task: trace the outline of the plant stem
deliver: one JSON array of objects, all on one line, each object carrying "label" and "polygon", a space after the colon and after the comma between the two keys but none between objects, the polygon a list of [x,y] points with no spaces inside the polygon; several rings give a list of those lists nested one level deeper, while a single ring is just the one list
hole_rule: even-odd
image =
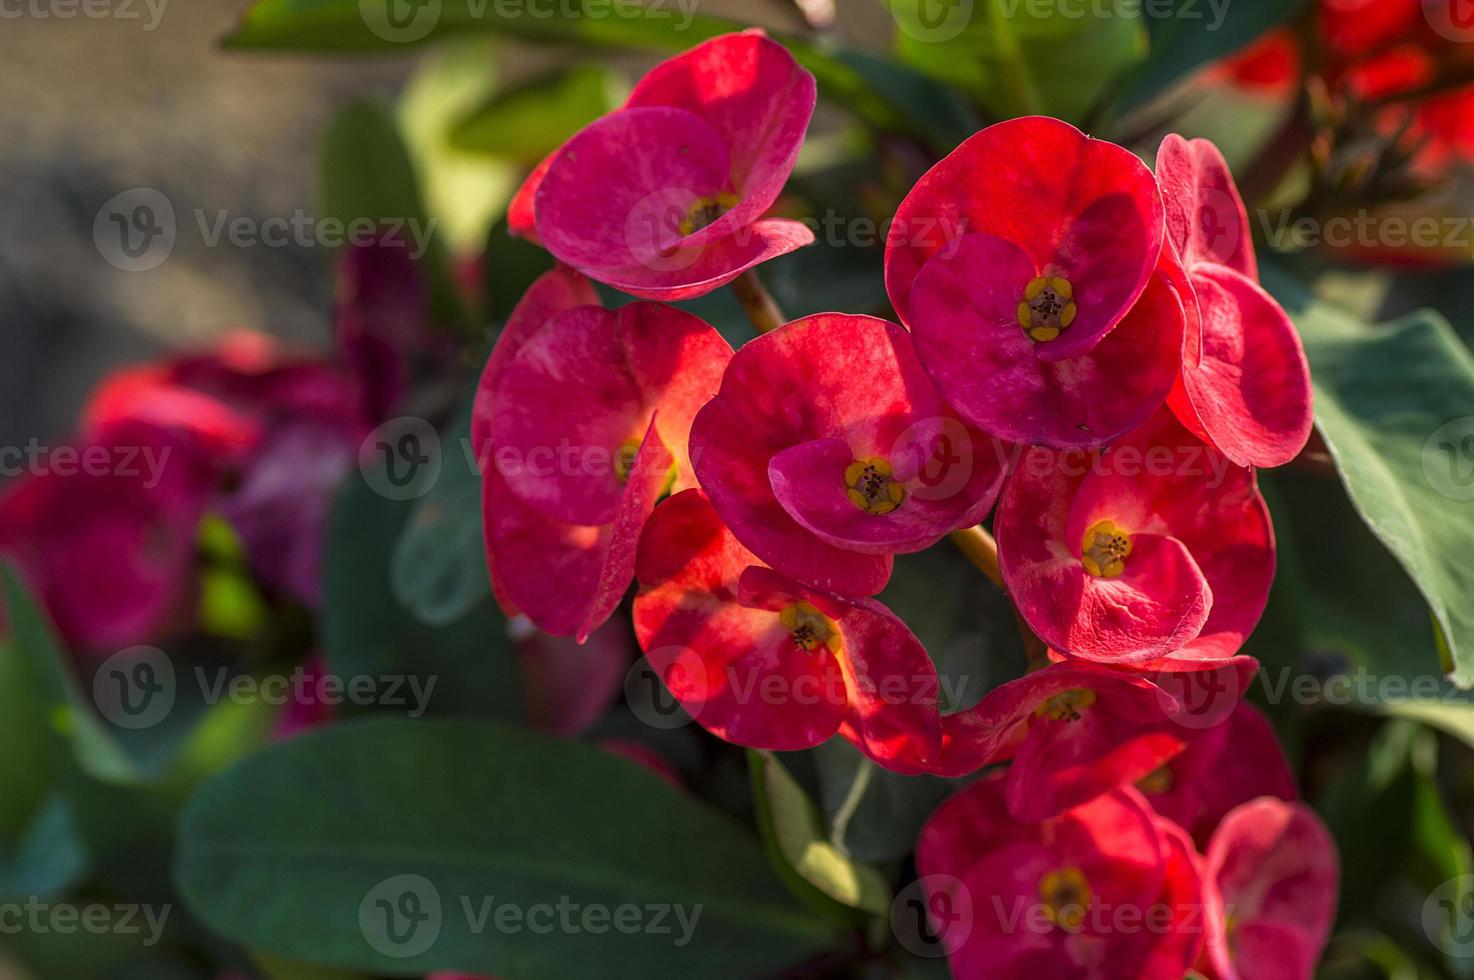
[{"label": "plant stem", "polygon": [[[952,532],[950,536],[953,542],[968,560],[975,566],[995,585],[1008,594],[1001,575],[996,540],[981,525]],[[1049,664],[1048,647],[1031,629],[1017,608],[1013,606],[1016,624],[1024,645],[1030,670],[1039,669]]]},{"label": "plant stem", "polygon": [[993,537],[981,525],[952,532],[950,536],[953,542],[968,560],[975,566],[995,585],[1002,589],[1004,585],[1000,570],[997,545]]},{"label": "plant stem", "polygon": [[732,282],[732,289],[758,334],[765,334],[783,325],[787,320],[756,274],[755,270],[749,269]]}]

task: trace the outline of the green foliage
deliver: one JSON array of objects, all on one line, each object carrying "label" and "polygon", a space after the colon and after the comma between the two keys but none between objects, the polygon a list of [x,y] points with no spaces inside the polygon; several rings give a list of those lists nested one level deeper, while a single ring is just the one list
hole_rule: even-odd
[{"label": "green foliage", "polygon": [[1460,686],[1474,686],[1474,610],[1467,598],[1474,593],[1474,567],[1466,559],[1474,545],[1474,523],[1469,522],[1470,500],[1464,499],[1456,468],[1469,462],[1460,434],[1474,403],[1474,358],[1437,314],[1420,314],[1374,330],[1361,326],[1269,269],[1265,279],[1291,312],[1305,344],[1315,385],[1317,423],[1354,505],[1371,529],[1405,569],[1430,606],[1446,655],[1445,669]]},{"label": "green foliage", "polygon": [[[451,969],[533,978],[685,975],[738,978],[770,973],[825,948],[830,928],[788,898],[754,841],[740,827],[635,764],[592,748],[495,726],[463,722],[381,720],[341,725],[272,747],[202,788],[183,816],[175,876],[191,907],[219,932],[278,956],[396,975]],[[660,904],[702,908],[685,944],[677,915],[664,919],[672,933],[561,930],[555,942],[528,929],[504,930],[479,917],[487,900],[528,913],[535,906],[573,902],[578,908]],[[392,908],[409,890],[418,894],[424,915],[438,904],[439,912],[399,939],[383,930],[382,898]],[[437,925],[439,934],[423,949],[413,947]]]}]

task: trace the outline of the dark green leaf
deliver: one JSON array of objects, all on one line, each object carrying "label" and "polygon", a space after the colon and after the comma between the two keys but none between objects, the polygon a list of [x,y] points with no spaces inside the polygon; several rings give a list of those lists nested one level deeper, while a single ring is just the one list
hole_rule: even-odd
[{"label": "dark green leaf", "polygon": [[1474,483],[1474,359],[1438,314],[1422,314],[1376,329],[1364,327],[1328,305],[1316,302],[1291,279],[1271,268],[1265,270],[1265,281],[1290,311],[1305,343],[1315,385],[1317,424],[1333,456],[1349,496],[1366,523],[1402,565],[1428,602],[1447,652],[1446,670],[1460,686],[1474,685],[1474,605],[1467,600],[1474,591],[1474,564],[1467,560],[1474,547],[1474,524],[1469,519]]},{"label": "dark green leaf", "polygon": [[[636,764],[590,747],[477,723],[380,720],[340,725],[270,748],[204,787],[184,814],[175,875],[189,905],[216,931],[256,948],[302,961],[402,975],[447,969],[532,978],[661,976],[742,977],[765,975],[823,949],[829,927],[794,903],[770,872],[759,848],[741,828]],[[611,909],[636,904],[647,927],[646,905],[663,905],[671,931],[593,932],[580,925],[584,909]],[[580,909],[572,927],[554,926],[554,935],[533,933],[538,907],[561,903]],[[497,925],[498,908],[529,916],[520,929]],[[682,926],[699,906],[701,913],[681,944]],[[420,917],[389,919],[395,909]]]},{"label": "dark green leaf", "polygon": [[[380,459],[368,473],[349,480],[341,492],[329,524],[324,576],[325,604],[322,623],[324,651],[333,673],[347,680],[356,677],[409,679],[400,690],[401,697],[417,702],[416,691],[428,695],[428,704],[400,704],[400,708],[427,710],[435,714],[468,714],[505,720],[521,719],[520,676],[504,619],[486,590],[475,607],[442,628],[426,625],[396,595],[392,584],[396,547],[416,507],[416,500],[395,500],[382,495],[384,462]],[[459,441],[446,441],[441,465],[421,472],[423,478],[456,479],[453,470],[469,465]]]},{"label": "dark green leaf", "polygon": [[821,804],[832,829],[832,841],[841,851],[863,861],[878,862],[896,859],[914,850],[921,827],[939,804],[966,782],[927,776],[903,776],[878,767],[842,738],[834,737],[812,751],[819,777]]}]

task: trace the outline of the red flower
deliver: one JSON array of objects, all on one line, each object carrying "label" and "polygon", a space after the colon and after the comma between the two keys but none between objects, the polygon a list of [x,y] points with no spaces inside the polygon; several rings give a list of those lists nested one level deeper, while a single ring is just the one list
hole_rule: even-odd
[{"label": "red flower", "polygon": [[1288,462],[1305,446],[1313,421],[1309,369],[1297,332],[1283,308],[1260,287],[1246,211],[1225,161],[1213,143],[1200,139],[1189,142],[1174,134],[1166,137],[1158,153],[1157,168],[1167,212],[1167,260],[1173,281],[1187,309],[1188,328],[1183,349],[1181,378],[1171,397],[1172,407],[1184,424],[1240,466],[1275,466]]},{"label": "red flower", "polygon": [[892,554],[923,550],[952,530],[978,523],[992,509],[1002,473],[1002,449],[991,439],[963,424],[950,412],[916,359],[909,334],[894,324],[861,315],[823,314],[798,320],[746,344],[730,361],[717,395],[697,416],[691,432],[692,457],[702,486],[735,536],[771,567],[814,588],[850,596],[879,593],[890,576]]},{"label": "red flower", "polygon": [[1199,843],[1206,844],[1226,813],[1241,804],[1265,795],[1292,802],[1298,795],[1295,780],[1285,755],[1269,723],[1257,709],[1241,700],[1227,719],[1211,727],[1190,732],[1184,751],[1136,784],[1157,812],[1187,830]]},{"label": "red flower", "polygon": [[230,334],[211,350],[117,373],[101,384],[84,410],[84,423],[90,430],[133,419],[166,428],[187,441],[218,468],[222,476],[214,502],[241,537],[253,570],[263,583],[312,606],[320,602],[323,535],[336,490],[354,463],[355,453],[371,425],[361,388],[376,379],[356,376],[323,359],[290,356],[264,335],[244,331]]},{"label": "red flower", "polygon": [[886,283],[893,304],[916,338],[918,356],[951,404],[972,423],[1009,441],[1065,447],[1102,445],[1144,420],[1165,399],[1177,372],[1183,325],[1181,306],[1156,271],[1164,233],[1162,204],[1152,172],[1125,148],[1089,138],[1060,120],[1034,116],[997,124],[972,137],[924,176],[901,204],[886,247]]},{"label": "red flower", "polygon": [[536,237],[556,257],[594,279],[639,297],[671,301],[701,296],[731,281],[748,268],[813,242],[813,233],[799,222],[761,217],[774,204],[795,164],[817,98],[814,77],[799,67],[787,50],[755,30],[716,38],[655,67],[638,83],[625,107],[589,125],[534,171],[508,212],[513,231],[526,234],[534,220]]},{"label": "red flower", "polygon": [[1072,656],[1120,664],[1149,664],[1156,669],[1225,659],[1235,654],[1256,624],[1266,604],[1274,568],[1273,526],[1251,470],[1238,468],[1194,438],[1165,411],[1103,453],[1061,452],[1034,447],[1023,457],[1007,481],[995,522],[1002,575],[1024,619],[1048,645]]},{"label": "red flower", "polygon": [[735,539],[701,492],[692,490],[672,497],[657,508],[640,542],[637,574],[642,587],[634,606],[635,631],[648,660],[689,714],[707,730],[735,744],[777,750],[809,749],[839,732],[881,765],[904,772],[918,772],[934,764],[940,751],[939,680],[927,652],[899,619],[874,600],[841,598],[801,586],[764,566]]},{"label": "red flower", "polygon": [[1190,843],[1177,828],[1155,816],[1138,794],[1129,789],[1111,791],[1042,823],[1020,823],[1005,806],[1004,779],[997,774],[986,776],[943,804],[924,826],[917,848],[917,863],[932,908],[971,909],[959,922],[937,923],[956,980],[1182,980],[1204,944],[1202,887]]},{"label": "red flower", "polygon": [[1238,806],[1225,817],[1214,835],[1203,861],[1203,873],[1218,913],[1209,917],[1211,933],[1202,966],[1214,980],[1310,980],[1334,922],[1339,884],[1339,864],[1333,839],[1315,814],[1303,805],[1266,797]]},{"label": "red flower", "polygon": [[67,643],[85,652],[105,653],[154,640],[186,620],[194,583],[196,534],[216,473],[191,444],[159,426],[138,422],[113,423],[76,446],[55,447],[35,462],[39,469],[8,484],[0,501],[0,551],[13,560]]},{"label": "red flower", "polygon": [[693,484],[685,445],[692,415],[713,393],[732,350],[705,321],[670,307],[638,302],[614,312],[601,308],[588,281],[562,268],[540,278],[515,309],[480,379],[472,439],[484,468],[483,493],[487,550],[494,588],[507,611],[520,611],[547,632],[585,638],[612,613],[632,579],[636,543],[645,520],[675,474],[677,489]]}]

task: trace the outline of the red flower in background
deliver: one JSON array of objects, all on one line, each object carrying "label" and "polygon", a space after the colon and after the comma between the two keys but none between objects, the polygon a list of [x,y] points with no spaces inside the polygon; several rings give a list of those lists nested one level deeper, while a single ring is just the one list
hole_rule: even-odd
[{"label": "red flower in background", "polygon": [[191,443],[163,427],[134,420],[107,424],[76,445],[53,448],[37,462],[41,468],[8,484],[0,496],[0,551],[13,560],[69,645],[87,653],[109,653],[160,635],[187,622],[196,560],[196,530],[212,491],[217,471]]},{"label": "red flower in background", "polygon": [[1274,544],[1269,515],[1251,470],[1238,468],[1196,440],[1165,410],[1104,453],[1062,452],[1034,447],[1023,456],[1006,483],[995,521],[1002,575],[1023,617],[1038,636],[1055,649],[1076,657],[1122,665],[1149,664],[1158,669],[1226,659],[1236,653],[1264,611],[1274,570]]},{"label": "red flower in background", "polygon": [[600,307],[589,282],[562,268],[539,278],[513,313],[480,380],[473,424],[473,444],[483,467],[485,533],[494,589],[506,610],[523,613],[543,630],[585,638],[612,613],[632,579],[638,536],[657,499],[673,481],[676,489],[694,485],[685,445],[693,414],[714,392],[732,350],[715,330],[697,317],[666,306],[639,302],[613,312]]},{"label": "red flower in background", "polygon": [[894,306],[915,335],[918,356],[951,404],[969,421],[1008,441],[1065,447],[1100,446],[1144,420],[1164,400],[1177,373],[1183,327],[1180,305],[1156,271],[1162,247],[1163,210],[1155,179],[1140,159],[1119,146],[1090,138],[1060,120],[1032,117],[996,124],[972,137],[923,177],[901,205],[887,243],[885,281]]},{"label": "red flower in background", "polygon": [[1209,845],[1201,867],[1212,899],[1222,912],[1208,917],[1212,930],[1201,968],[1214,980],[1311,980],[1335,919],[1339,881],[1339,863],[1334,843],[1321,821],[1304,805],[1267,797],[1243,804],[1224,816]]},{"label": "red flower in background", "polygon": [[777,199],[795,164],[817,98],[814,77],[799,67],[787,50],[757,30],[715,38],[655,67],[637,84],[625,107],[587,126],[534,171],[508,212],[513,232],[534,235],[554,256],[591,278],[642,298],[672,301],[700,296],[728,283],[749,268],[813,242],[812,232],[800,222],[762,217]]},{"label": "red flower in background", "polygon": [[1198,957],[1204,943],[1203,889],[1190,843],[1177,827],[1157,817],[1133,789],[1110,791],[1042,823],[1021,823],[1007,809],[1001,773],[984,777],[943,804],[924,826],[917,848],[917,865],[932,902],[953,908],[971,907],[970,929],[940,928],[956,980],[1180,980]]},{"label": "red flower in background", "polygon": [[909,334],[894,324],[861,315],[823,314],[794,321],[745,345],[731,360],[716,396],[698,413],[691,432],[692,459],[703,488],[734,535],[768,565],[809,586],[843,595],[875,595],[890,577],[893,554],[923,550],[954,529],[978,524],[993,507],[1002,474],[1003,450],[994,440],[962,423],[948,409],[917,360]]},{"label": "red flower in background", "polygon": [[1213,143],[1203,139],[1188,141],[1174,134],[1164,140],[1157,156],[1157,172],[1166,208],[1167,258],[1173,283],[1187,310],[1188,327],[1182,353],[1180,381],[1172,393],[1171,404],[1181,422],[1240,466],[1276,466],[1291,461],[1307,443],[1313,422],[1309,368],[1297,332],[1283,308],[1257,284],[1258,272],[1246,211],[1225,161]]}]

